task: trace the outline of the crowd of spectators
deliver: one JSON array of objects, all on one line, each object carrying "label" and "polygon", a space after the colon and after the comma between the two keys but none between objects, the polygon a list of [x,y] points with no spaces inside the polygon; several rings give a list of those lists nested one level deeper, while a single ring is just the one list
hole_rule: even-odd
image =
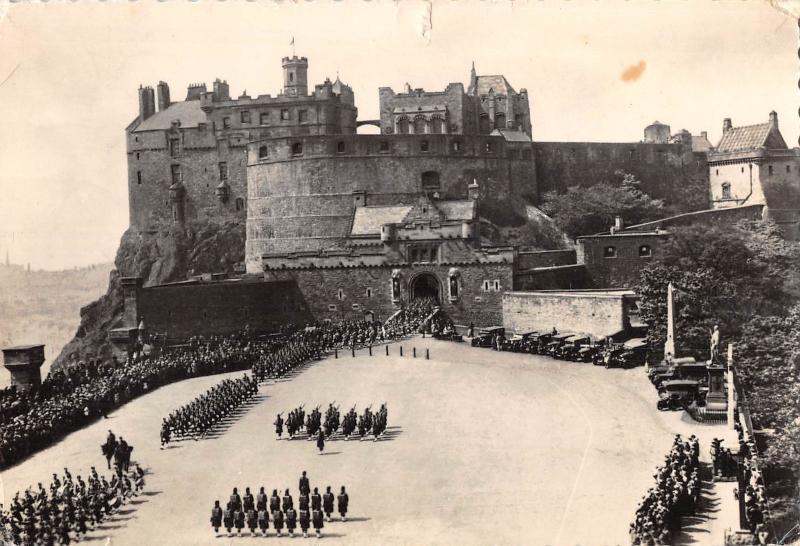
[{"label": "crowd of spectators", "polygon": [[712,462],[712,467],[713,475],[715,480],[726,480],[736,477],[737,465],[738,464],[731,450],[722,446],[723,439],[714,438],[712,441],[710,451]]},{"label": "crowd of spectators", "polygon": [[650,546],[672,544],[673,539],[680,530],[682,516],[695,513],[700,493],[699,458],[699,442],[693,434],[684,442],[680,435],[676,435],[671,449],[665,459],[664,465],[658,468],[656,475],[656,485],[648,490],[637,509],[634,522],[630,526],[630,532],[633,545],[645,545]]},{"label": "crowd of spectators", "polygon": [[767,513],[767,501],[766,488],[763,474],[759,464],[755,439],[747,432],[743,428],[737,420],[734,425],[738,434],[739,444],[739,456],[742,465],[744,492],[737,488],[735,492],[738,501],[744,503],[744,511],[746,520],[745,525],[754,534],[764,529]]}]

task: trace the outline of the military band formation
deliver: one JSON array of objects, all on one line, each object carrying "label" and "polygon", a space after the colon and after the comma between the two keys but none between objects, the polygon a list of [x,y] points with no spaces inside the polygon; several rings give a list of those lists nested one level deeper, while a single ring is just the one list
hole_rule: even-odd
[{"label": "military band formation", "polygon": [[203,438],[210,432],[217,423],[229,416],[257,393],[258,389],[258,382],[245,374],[242,378],[234,379],[226,379],[196,398],[188,404],[172,412],[167,418],[163,419],[161,429],[161,440],[162,448],[168,444],[173,438],[177,439],[192,438],[196,440]]},{"label": "military band formation", "polygon": [[287,417],[283,419],[283,413],[277,415],[274,422],[277,439],[282,439],[285,425],[289,440],[293,439],[299,434],[304,433],[308,440],[318,438],[318,447],[322,450],[324,443],[319,446],[319,438],[326,440],[334,439],[341,426],[341,435],[346,442],[357,432],[357,436],[363,441],[371,432],[374,442],[378,440],[387,429],[388,411],[386,403],[382,404],[377,412],[373,412],[370,406],[364,409],[362,414],[358,416],[355,405],[340,419],[340,408],[330,403],[325,413],[324,423],[319,407],[314,408],[307,416],[303,405],[288,412]]},{"label": "military band formation", "polygon": [[331,486],[327,486],[321,495],[317,486],[312,489],[307,474],[304,470],[299,480],[298,492],[298,503],[296,508],[289,488],[285,489],[282,497],[278,493],[278,489],[273,489],[271,496],[267,495],[265,487],[261,487],[254,497],[249,486],[245,488],[244,496],[240,494],[238,488],[234,487],[223,509],[219,500],[215,501],[211,511],[210,522],[216,536],[220,536],[220,529],[224,528],[229,536],[240,536],[246,528],[251,536],[268,536],[271,523],[277,537],[281,536],[284,529],[291,538],[299,527],[304,538],[308,537],[309,528],[313,528],[317,538],[321,537],[325,521],[331,522],[333,513],[337,511],[342,522],[346,521],[349,508],[349,495],[346,490],[345,486],[341,486],[337,496],[332,491]]}]

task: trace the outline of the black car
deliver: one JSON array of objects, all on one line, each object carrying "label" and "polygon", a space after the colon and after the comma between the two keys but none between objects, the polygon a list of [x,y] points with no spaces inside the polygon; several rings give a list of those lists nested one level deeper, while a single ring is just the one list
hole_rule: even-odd
[{"label": "black car", "polygon": [[504,338],[505,328],[501,327],[491,327],[489,328],[484,328],[480,329],[478,334],[471,342],[472,347],[494,348],[496,343],[496,337],[500,336]]}]

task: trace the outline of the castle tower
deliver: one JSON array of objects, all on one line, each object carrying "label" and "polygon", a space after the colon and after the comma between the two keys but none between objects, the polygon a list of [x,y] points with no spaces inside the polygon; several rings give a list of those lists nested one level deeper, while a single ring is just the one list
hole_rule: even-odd
[{"label": "castle tower", "polygon": [[16,386],[18,390],[24,391],[41,385],[41,375],[40,368],[44,361],[44,345],[26,345],[22,346],[3,348],[4,365],[11,375],[11,385]]},{"label": "castle tower", "polygon": [[301,57],[291,56],[293,57],[283,57],[282,62],[284,81],[284,94],[288,96],[306,96],[308,92],[307,76],[308,62],[306,57]]}]

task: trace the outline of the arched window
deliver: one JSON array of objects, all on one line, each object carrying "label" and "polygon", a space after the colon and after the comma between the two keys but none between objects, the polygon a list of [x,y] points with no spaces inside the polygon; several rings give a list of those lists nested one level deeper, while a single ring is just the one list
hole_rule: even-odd
[{"label": "arched window", "polygon": [[423,134],[426,132],[426,128],[427,122],[423,116],[419,116],[414,119],[414,134]]},{"label": "arched window", "polygon": [[434,134],[439,134],[443,133],[444,124],[442,118],[436,116],[431,119],[430,126],[430,132]]},{"label": "arched window", "polygon": [[244,199],[240,197],[235,200],[235,207],[236,211],[240,211],[244,209]]},{"label": "arched window", "polygon": [[505,114],[501,113],[496,113],[495,116],[495,128],[500,129],[505,129],[506,127],[506,118]]},{"label": "arched window", "polygon": [[479,134],[490,134],[491,130],[490,120],[488,114],[482,113],[479,118]]},{"label": "arched window", "polygon": [[617,256],[617,252],[615,247],[613,246],[606,246],[605,248],[604,246],[603,257],[606,258],[616,258]]},{"label": "arched window", "polygon": [[398,134],[409,134],[409,121],[407,117],[402,117],[397,120],[397,130]]},{"label": "arched window", "polygon": [[291,152],[293,156],[297,156],[302,155],[303,151],[303,146],[301,142],[297,142],[293,144],[292,143]]},{"label": "arched window", "polygon": [[429,191],[433,191],[441,189],[440,176],[438,172],[434,171],[427,171],[422,173],[421,179],[422,185],[423,190]]},{"label": "arched window", "polygon": [[728,182],[723,182],[721,186],[722,190],[722,199],[731,199],[731,184]]},{"label": "arched window", "polygon": [[267,146],[260,146],[258,152],[258,156],[259,160],[263,160],[267,159],[269,155],[268,148]]}]

